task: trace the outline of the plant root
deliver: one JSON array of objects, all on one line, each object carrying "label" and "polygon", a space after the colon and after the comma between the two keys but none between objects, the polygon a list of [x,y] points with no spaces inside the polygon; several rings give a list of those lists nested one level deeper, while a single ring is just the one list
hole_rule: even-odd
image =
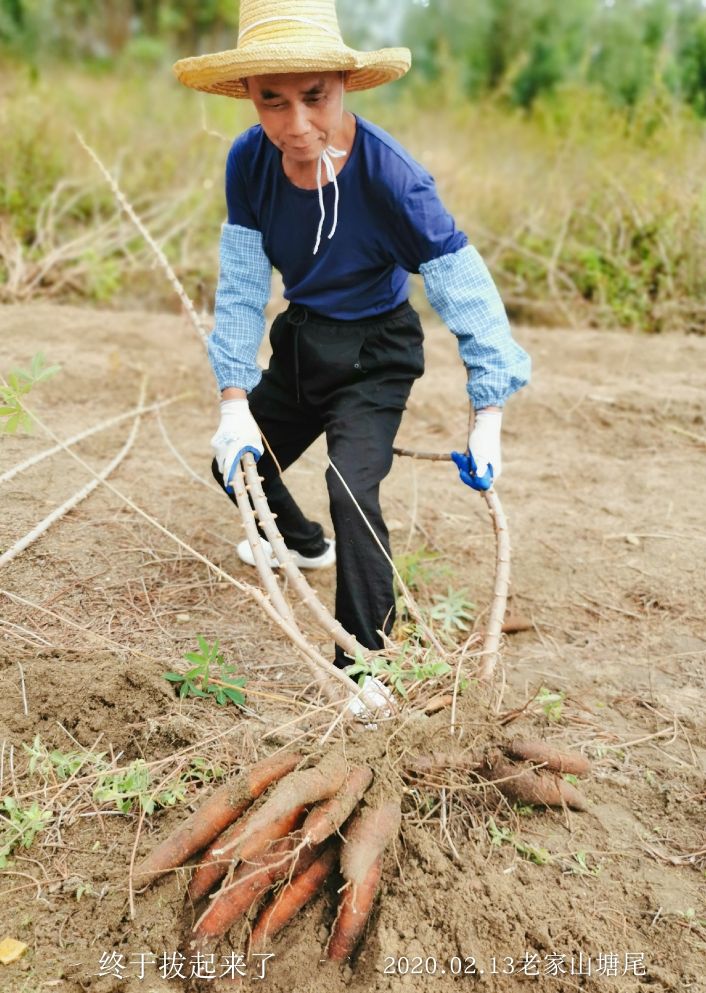
[{"label": "plant root", "polygon": [[[202,949],[218,939],[246,915],[255,919],[249,951],[263,949],[340,870],[343,881],[326,954],[330,960],[343,964],[355,954],[378,894],[386,853],[401,829],[401,799],[366,801],[375,776],[368,765],[349,766],[344,753],[335,748],[309,768],[297,768],[304,761],[299,753],[281,753],[244,771],[234,784],[225,784],[141,864],[134,875],[144,884],[208,846],[192,877],[188,896],[195,902],[213,893],[190,933],[191,949]],[[571,769],[585,773],[590,768],[582,756],[557,750],[543,742],[518,738],[474,756],[472,752],[438,752],[409,756],[401,770],[406,780],[428,788],[445,790],[451,770],[473,790],[481,803],[488,800],[489,784],[513,802],[587,810],[585,798],[559,774]],[[503,750],[525,760],[518,763],[504,754]],[[533,768],[532,761],[553,771]]]},{"label": "plant root", "polygon": [[251,937],[251,950],[255,951],[265,947],[268,941],[273,937],[320,891],[326,880],[334,871],[338,858],[338,845],[330,843],[308,867],[302,871],[281,889],[273,901],[265,907],[258,918]]},{"label": "plant root", "polygon": [[194,945],[202,945],[210,940],[221,936],[248,911],[251,906],[266,892],[277,879],[286,874],[294,863],[296,843],[293,837],[285,836],[270,846],[268,851],[247,862],[243,862],[235,872],[232,883],[222,888],[193,928]]},{"label": "plant root", "polygon": [[401,808],[399,800],[385,802],[377,808],[368,808],[356,817],[346,835],[341,857],[341,871],[346,883],[343,889],[327,952],[329,958],[341,963],[351,956],[367,922],[381,878],[384,851],[399,833],[401,818]]},{"label": "plant root", "polygon": [[378,856],[369,867],[361,884],[349,883],[344,887],[327,952],[329,959],[341,963],[350,958],[362,933],[371,911],[375,895],[379,886],[382,872],[382,856]]},{"label": "plant root", "polygon": [[562,807],[567,806],[574,810],[583,811],[587,810],[587,803],[579,791],[559,775],[536,771],[530,767],[516,764],[506,759],[498,752],[490,752],[479,770],[479,775],[495,785],[499,791],[511,801],[527,805],[536,805],[550,807]]},{"label": "plant root", "polygon": [[456,754],[437,752],[426,755],[416,755],[409,760],[403,774],[409,782],[441,788],[452,770],[472,778],[474,782],[485,781],[492,784],[510,801],[524,804],[551,807],[565,807],[584,812],[588,809],[586,798],[571,784],[558,773],[586,774],[590,769],[588,761],[576,753],[561,752],[542,742],[517,738],[504,747],[514,756],[545,765],[548,772],[523,763],[519,764],[505,757],[499,749],[491,749],[479,759],[468,753]]},{"label": "plant root", "polygon": [[313,809],[304,822],[302,830],[307,843],[311,845],[320,844],[341,827],[353,811],[371,784],[373,777],[372,770],[366,766],[352,768],[341,790],[333,797],[324,803],[319,804]]},{"label": "plant root", "polygon": [[225,784],[219,788],[176,830],[146,857],[135,870],[134,877],[137,886],[149,885],[162,874],[184,864],[194,854],[209,844],[226,828],[240,817],[247,808],[273,783],[290,773],[302,760],[303,755],[293,752],[284,752],[265,759],[244,770],[236,780]]},{"label": "plant root", "polygon": [[[400,830],[401,808],[399,799],[359,808],[373,781],[373,770],[365,765],[349,767],[342,751],[330,751],[312,768],[298,769],[303,757],[296,753],[285,753],[260,763],[214,793],[206,803],[142,862],[135,875],[142,883],[150,881],[169,868],[184,863],[191,854],[211,843],[195,869],[188,893],[193,902],[205,897],[214,885],[223,880],[194,925],[190,935],[190,949],[204,949],[260,904],[263,897],[280,883],[280,889],[260,913],[251,936],[251,951],[262,947],[293,918],[336,873],[339,863],[344,885],[328,951],[330,958],[342,962],[351,955],[364,929],[379,886],[385,852]],[[262,796],[258,805],[247,811],[255,796]],[[343,837],[342,845],[334,835]]]},{"label": "plant root", "polygon": [[579,776],[588,774],[591,767],[589,760],[577,753],[563,752],[544,742],[513,738],[507,747],[507,751],[514,757],[533,763],[545,765],[547,769],[561,773],[573,774]]}]

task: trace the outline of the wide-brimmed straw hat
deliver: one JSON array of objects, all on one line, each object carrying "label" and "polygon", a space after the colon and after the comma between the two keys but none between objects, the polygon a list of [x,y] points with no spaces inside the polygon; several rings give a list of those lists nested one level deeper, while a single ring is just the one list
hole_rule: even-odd
[{"label": "wide-brimmed straw hat", "polygon": [[411,63],[411,52],[405,48],[388,48],[370,52],[361,52],[346,46],[342,39],[335,8],[335,0],[241,0],[238,43],[236,49],[179,60],[173,68],[181,83],[198,90],[240,98],[249,96],[242,80],[248,76],[284,73],[309,73],[319,71],[343,71],[347,73],[345,85],[348,90],[369,89],[397,79],[406,73]]}]

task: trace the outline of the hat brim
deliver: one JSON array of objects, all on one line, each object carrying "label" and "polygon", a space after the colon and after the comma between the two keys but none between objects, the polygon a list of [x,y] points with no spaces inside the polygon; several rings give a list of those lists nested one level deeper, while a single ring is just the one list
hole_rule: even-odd
[{"label": "hat brim", "polygon": [[369,52],[361,52],[342,46],[321,47],[274,44],[263,44],[183,59],[174,64],[173,69],[179,81],[190,88],[240,99],[249,97],[243,81],[248,76],[292,73],[310,73],[320,71],[343,71],[347,72],[345,88],[350,91],[369,89],[398,79],[410,69],[412,52],[405,48],[390,48]]}]

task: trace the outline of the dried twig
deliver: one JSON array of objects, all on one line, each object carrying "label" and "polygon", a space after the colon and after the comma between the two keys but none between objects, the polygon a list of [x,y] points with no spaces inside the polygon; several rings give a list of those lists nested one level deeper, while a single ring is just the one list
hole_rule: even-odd
[{"label": "dried twig", "polygon": [[78,141],[94,162],[108,183],[114,195],[122,208],[139,231],[154,253],[173,288],[179,297],[185,310],[199,334],[205,347],[207,343],[206,331],[199,319],[193,304],[173,270],[166,257],[136,213],[119,187],[96,153],[85,141],[80,132],[75,132]]},{"label": "dried twig", "polygon": [[24,672],[21,662],[17,661],[17,665],[19,670],[24,715],[29,716],[29,711],[27,699]]},{"label": "dried twig", "polygon": [[138,415],[142,415],[154,411],[158,412],[168,406],[191,395],[190,393],[183,393],[177,396],[150,404],[146,406],[136,407],[129,411],[106,420],[72,436],[61,443],[46,449],[24,460],[0,475],[0,483],[7,482],[15,476],[53,455],[63,451],[63,446],[69,447]]},{"label": "dried twig", "polygon": [[[138,413],[135,418],[129,435],[124,445],[114,458],[108,463],[100,473],[94,474],[94,478],[48,515],[26,534],[9,548],[0,558],[0,567],[11,561],[42,535],[58,520],[75,507],[93,492],[97,486],[111,474],[123,460],[131,449],[137,434],[142,414]],[[143,379],[138,409],[142,408],[146,384]]]},{"label": "dried twig", "polygon": [[666,424],[667,428],[673,432],[685,437],[701,446],[706,446],[706,436],[690,431],[673,424]]},{"label": "dried twig", "polygon": [[156,415],[157,423],[161,434],[165,444],[168,449],[177,462],[181,465],[190,477],[214,492],[221,492],[213,479],[208,480],[194,471],[173,443],[169,435],[165,426],[159,410],[157,410]]}]

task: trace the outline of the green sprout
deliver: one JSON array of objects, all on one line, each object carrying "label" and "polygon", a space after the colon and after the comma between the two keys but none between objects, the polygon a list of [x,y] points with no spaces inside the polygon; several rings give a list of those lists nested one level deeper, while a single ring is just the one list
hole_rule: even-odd
[{"label": "green sprout", "polygon": [[35,385],[48,379],[57,373],[61,369],[58,365],[46,366],[44,354],[40,352],[32,357],[30,370],[14,369],[7,375],[7,386],[0,385],[0,433],[13,434],[20,430],[30,434],[32,430],[32,419],[23,406],[23,397],[27,395]]},{"label": "green sprout", "polygon": [[353,678],[359,675],[383,678],[390,685],[404,698],[408,698],[408,689],[407,684],[442,678],[451,672],[451,668],[445,661],[430,661],[422,662],[412,659],[405,662],[405,656],[410,646],[405,645],[400,655],[395,659],[389,660],[373,657],[366,661],[361,655],[356,655],[356,661],[346,669],[347,674]]},{"label": "green sprout", "polygon": [[511,831],[507,828],[501,828],[497,826],[492,816],[485,825],[492,845],[500,847],[504,844],[510,845],[521,856],[538,865],[545,865],[552,861],[552,855],[547,849],[530,845],[522,841]]},{"label": "green sprout", "polygon": [[474,618],[475,605],[468,599],[466,590],[453,590],[449,588],[446,595],[436,594],[434,598],[434,604],[430,610],[430,618],[441,623],[442,630],[446,633],[469,630],[469,624]]},{"label": "green sprout", "polygon": [[562,707],[565,695],[562,691],[552,691],[546,687],[542,686],[536,694],[536,700],[540,705],[545,715],[549,721],[556,722],[560,720],[562,715]]},{"label": "green sprout", "polygon": [[587,861],[588,855],[584,850],[580,850],[572,854],[573,861],[568,870],[571,874],[589,876],[598,876],[601,870],[601,866],[589,866]]},{"label": "green sprout", "polygon": [[12,797],[5,797],[0,802],[0,869],[6,868],[12,851],[17,848],[29,848],[38,834],[45,829],[53,818],[52,812],[48,810],[42,810],[36,800],[29,807],[23,808]]},{"label": "green sprout", "polygon": [[[181,699],[190,696],[205,698],[212,696],[218,705],[223,706],[230,703],[243,707],[246,698],[242,691],[246,684],[246,679],[237,675],[233,666],[224,662],[223,657],[219,652],[219,643],[217,639],[211,646],[202,635],[196,635],[200,650],[187,653],[183,657],[193,665],[186,673],[164,672],[163,677],[169,681],[179,685],[179,695]],[[214,677],[211,672],[211,665],[218,666],[218,675]]]}]

